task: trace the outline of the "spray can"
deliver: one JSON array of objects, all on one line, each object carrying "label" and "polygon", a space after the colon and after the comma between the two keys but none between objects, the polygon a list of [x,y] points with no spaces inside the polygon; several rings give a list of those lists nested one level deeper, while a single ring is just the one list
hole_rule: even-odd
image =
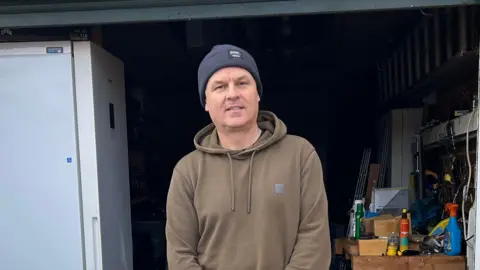
[{"label": "spray can", "polygon": [[409,240],[408,241],[409,236],[409,232],[410,228],[409,220],[407,215],[407,211],[406,209],[402,209],[402,216],[400,222],[400,245],[399,249],[401,253],[402,252],[409,249],[408,248]]}]

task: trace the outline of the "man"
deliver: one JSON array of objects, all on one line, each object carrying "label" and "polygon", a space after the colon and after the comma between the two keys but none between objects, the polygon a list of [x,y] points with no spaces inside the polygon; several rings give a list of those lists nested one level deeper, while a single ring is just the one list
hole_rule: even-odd
[{"label": "man", "polygon": [[216,45],[205,57],[198,68],[198,83],[201,102],[213,122],[198,132],[194,138],[195,150],[179,161],[174,170],[167,200],[167,223],[166,228],[168,265],[170,270],[329,270],[331,257],[327,202],[323,179],[321,162],[313,146],[305,139],[287,134],[286,125],[271,112],[259,111],[259,102],[263,90],[257,66],[252,56],[242,49],[231,45]]}]

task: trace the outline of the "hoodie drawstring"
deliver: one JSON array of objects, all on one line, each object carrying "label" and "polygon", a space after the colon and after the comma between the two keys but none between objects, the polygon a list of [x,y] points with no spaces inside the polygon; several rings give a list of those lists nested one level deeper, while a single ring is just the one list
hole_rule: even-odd
[{"label": "hoodie drawstring", "polygon": [[[252,189],[253,167],[253,162],[256,151],[253,151],[251,157],[250,156],[249,170],[248,189],[247,210],[247,214],[250,214],[251,212]],[[227,152],[227,156],[229,160],[230,170],[231,192],[231,211],[235,211],[235,187],[233,169],[233,163],[231,155]]]},{"label": "hoodie drawstring", "polygon": [[252,189],[252,184],[253,172],[252,174],[253,168],[253,162],[256,151],[253,151],[250,159],[249,170],[249,175],[248,192],[247,211],[247,212],[249,215],[251,211]]},{"label": "hoodie drawstring", "polygon": [[233,168],[232,159],[230,154],[228,152],[227,155],[229,160],[230,170],[231,189],[231,211],[235,211],[235,189],[234,185]]}]

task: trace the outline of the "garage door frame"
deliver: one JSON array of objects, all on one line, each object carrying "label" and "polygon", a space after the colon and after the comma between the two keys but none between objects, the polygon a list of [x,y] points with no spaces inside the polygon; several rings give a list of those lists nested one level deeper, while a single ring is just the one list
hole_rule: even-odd
[{"label": "garage door frame", "polygon": [[[123,8],[119,6],[114,9],[81,10],[64,12],[60,11],[54,12],[55,6],[49,11],[44,5],[42,12],[32,7],[32,12],[26,13],[13,13],[14,9],[4,11],[0,16],[0,28],[38,27],[51,26],[85,25],[123,23],[182,20],[231,18],[261,16],[314,14],[385,10],[456,6],[463,5],[480,5],[480,0],[347,0],[297,0],[295,1],[281,1],[208,5],[159,7],[143,8]],[[476,221],[480,220],[480,199],[476,199]],[[480,241],[475,241],[475,257],[480,259]],[[480,144],[477,144],[477,164],[480,159]],[[476,188],[476,198],[480,198],[480,189]],[[476,179],[480,179],[480,170],[476,170]],[[480,270],[480,263],[475,263],[475,270]],[[480,226],[476,226],[476,235],[480,234]],[[480,128],[477,135],[480,139]],[[480,97],[480,87],[478,93]]]},{"label": "garage door frame", "polygon": [[[15,7],[10,10],[4,7],[3,12],[0,16],[0,28],[58,26],[104,24],[160,21],[179,20],[232,18],[259,16],[290,15],[329,13],[382,10],[456,6],[480,4],[480,0],[361,0],[294,0],[290,1],[279,1],[244,3],[185,6],[177,6],[142,8],[122,8],[121,4],[115,9],[106,9],[50,12],[43,6],[42,8],[31,6],[31,12],[25,13],[15,13]],[[50,5],[50,10],[58,9],[58,5]]]}]

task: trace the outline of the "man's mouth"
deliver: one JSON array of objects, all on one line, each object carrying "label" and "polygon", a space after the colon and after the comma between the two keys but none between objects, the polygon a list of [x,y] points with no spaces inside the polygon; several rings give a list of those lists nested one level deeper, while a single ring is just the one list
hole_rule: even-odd
[{"label": "man's mouth", "polygon": [[244,107],[242,106],[231,106],[227,108],[227,111],[238,111],[244,109]]}]

